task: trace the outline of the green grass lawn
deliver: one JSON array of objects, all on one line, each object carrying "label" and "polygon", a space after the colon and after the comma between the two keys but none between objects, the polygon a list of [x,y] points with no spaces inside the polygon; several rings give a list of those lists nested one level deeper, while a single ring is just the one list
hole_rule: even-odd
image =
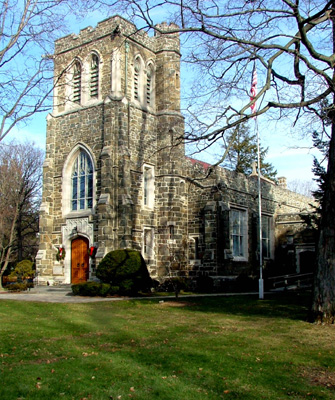
[{"label": "green grass lawn", "polygon": [[259,301],[256,296],[208,297],[172,300],[158,300],[150,299],[80,304],[50,304],[0,300],[0,399],[77,399],[199,400],[236,399],[335,399],[335,327],[314,325],[306,322],[308,299],[305,295],[279,295]]}]

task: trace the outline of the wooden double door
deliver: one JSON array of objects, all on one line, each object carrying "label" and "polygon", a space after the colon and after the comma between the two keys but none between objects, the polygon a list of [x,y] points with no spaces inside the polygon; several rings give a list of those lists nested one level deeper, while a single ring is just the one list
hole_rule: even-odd
[{"label": "wooden double door", "polygon": [[78,237],[72,241],[71,246],[71,282],[73,284],[87,281],[89,277],[89,254],[88,256],[89,243],[88,239],[82,237]]}]

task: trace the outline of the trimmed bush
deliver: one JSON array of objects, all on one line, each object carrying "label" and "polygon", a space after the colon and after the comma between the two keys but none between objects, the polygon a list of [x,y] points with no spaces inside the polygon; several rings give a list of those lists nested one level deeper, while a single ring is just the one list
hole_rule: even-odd
[{"label": "trimmed bush", "polygon": [[110,284],[102,283],[100,285],[100,296],[105,297],[108,295],[112,294],[111,292],[111,288]]},{"label": "trimmed bush", "polygon": [[121,250],[110,251],[102,260],[99,264],[96,273],[97,278],[101,280],[102,282],[110,284],[113,286],[118,286],[120,294],[132,295],[137,293],[140,291],[146,291],[150,290],[152,283],[145,261],[138,251],[129,249],[125,249]]},{"label": "trimmed bush", "polygon": [[25,279],[30,278],[34,276],[33,263],[32,261],[28,260],[23,260],[17,264],[14,269],[9,276],[11,278],[17,278],[19,282]]},{"label": "trimmed bush", "polygon": [[28,285],[25,283],[14,283],[6,286],[6,289],[10,291],[26,291],[28,289]]},{"label": "trimmed bush", "polygon": [[84,282],[76,284],[75,284],[71,286],[73,294],[75,295],[84,296],[90,296],[92,297],[97,296],[106,297],[110,292],[111,286],[108,284],[96,282]]}]

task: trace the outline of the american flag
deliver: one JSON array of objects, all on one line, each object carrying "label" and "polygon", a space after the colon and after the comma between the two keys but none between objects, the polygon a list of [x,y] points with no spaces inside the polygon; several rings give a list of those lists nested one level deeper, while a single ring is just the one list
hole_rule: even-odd
[{"label": "american flag", "polygon": [[[250,99],[252,102],[255,98],[257,94],[257,74],[256,65],[254,61],[251,83],[250,95]],[[251,106],[251,111],[253,114],[256,110],[256,102],[254,102]]]}]

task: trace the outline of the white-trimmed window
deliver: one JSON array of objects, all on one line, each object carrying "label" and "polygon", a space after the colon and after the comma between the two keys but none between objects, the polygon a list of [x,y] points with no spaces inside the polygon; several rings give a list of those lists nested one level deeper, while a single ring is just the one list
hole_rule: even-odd
[{"label": "white-trimmed window", "polygon": [[247,210],[239,209],[232,209],[230,212],[230,223],[231,241],[231,245],[232,253],[234,260],[247,261],[248,257],[248,237]]},{"label": "white-trimmed window", "polygon": [[142,248],[143,256],[146,259],[152,259],[154,256],[154,228],[148,227],[149,228],[144,228],[143,233],[143,244]]},{"label": "white-trimmed window", "polygon": [[264,215],[262,215],[262,254],[263,258],[268,259],[272,258],[272,238],[273,234],[272,225],[272,217]]},{"label": "white-trimmed window", "polygon": [[71,211],[78,211],[83,210],[92,209],[93,205],[93,167],[92,162],[89,156],[85,151],[81,150],[78,155],[73,164],[71,178]]},{"label": "white-trimmed window", "polygon": [[82,69],[81,64],[79,61],[75,61],[75,62],[73,66],[73,102],[80,104],[81,103],[82,79]]},{"label": "white-trimmed window", "polygon": [[99,94],[99,60],[98,56],[94,53],[91,55],[90,68],[90,97],[93,98],[98,98]]},{"label": "white-trimmed window", "polygon": [[154,167],[146,164],[143,167],[143,206],[150,209],[154,208],[155,194],[155,184]]}]

